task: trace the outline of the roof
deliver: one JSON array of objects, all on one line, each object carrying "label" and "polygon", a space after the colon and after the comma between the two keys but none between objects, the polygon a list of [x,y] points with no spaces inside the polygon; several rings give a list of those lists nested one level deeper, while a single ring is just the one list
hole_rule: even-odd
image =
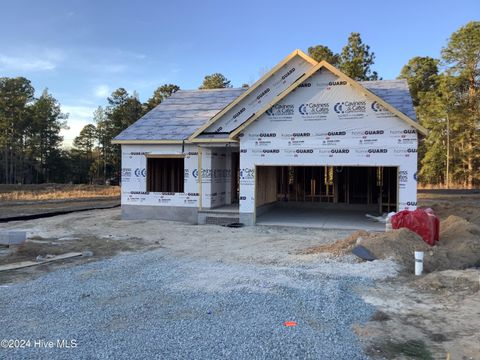
[{"label": "roof", "polygon": [[304,59],[309,57],[299,50],[296,50],[253,85],[250,89],[240,88],[215,89],[211,90],[181,90],[176,92],[121,133],[114,139],[114,143],[179,143],[183,141],[216,142],[235,141],[237,134],[254,121],[273,105],[285,97],[300,84],[321,69],[325,68],[383,106],[388,110],[415,128],[422,134],[427,134],[427,130],[417,123],[414,107],[406,80],[355,81],[324,61],[317,63],[312,59],[310,63],[312,67],[285,89],[276,94],[273,100],[260,109],[255,109],[252,115],[231,132],[218,134],[213,132],[205,132],[205,129],[223,117],[227,111],[231,110],[242,102],[246,102],[245,97],[256,88],[271,80],[279,66],[286,63],[294,57],[299,56]]},{"label": "roof", "polygon": [[243,93],[247,89],[243,88],[228,88],[224,89],[202,90],[179,90],[166,99],[156,107],[118,135],[113,139],[117,141],[134,140],[144,140],[149,141],[153,140],[182,141],[192,135],[196,130]]},{"label": "roof", "polygon": [[[118,135],[114,140],[155,140],[182,141],[187,138],[235,99],[245,92],[246,88],[229,88],[227,89],[203,90],[179,90]],[[363,86],[412,119],[416,119],[414,108],[406,80],[390,80],[368,81],[358,82]],[[200,140],[207,137],[203,135],[198,137]],[[228,139],[228,135],[217,137]],[[215,137],[212,133],[211,137]]]},{"label": "roof", "polygon": [[403,78],[398,80],[390,80],[368,81],[359,81],[358,83],[406,115],[416,121],[416,116],[407,81]]}]

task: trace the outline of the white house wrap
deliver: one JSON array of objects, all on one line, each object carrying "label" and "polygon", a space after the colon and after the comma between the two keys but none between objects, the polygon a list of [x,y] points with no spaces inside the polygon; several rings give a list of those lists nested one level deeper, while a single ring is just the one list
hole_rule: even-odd
[{"label": "white house wrap", "polygon": [[372,209],[378,212],[416,208],[416,181],[418,136],[427,133],[416,121],[412,103],[406,82],[402,80],[387,81],[355,82],[325,62],[317,63],[297,49],[249,89],[233,89],[178,91],[115,138],[115,142],[122,145],[122,211],[124,218],[160,218],[204,223],[209,218],[204,214],[219,213],[227,205],[230,217],[247,224],[254,224],[257,216],[276,206],[295,206]]}]

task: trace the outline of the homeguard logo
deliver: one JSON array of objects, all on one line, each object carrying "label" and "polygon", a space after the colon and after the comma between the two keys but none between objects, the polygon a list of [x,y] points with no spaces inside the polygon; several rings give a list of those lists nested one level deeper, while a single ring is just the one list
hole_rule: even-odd
[{"label": "homeguard logo", "polygon": [[366,135],[380,135],[384,134],[384,130],[367,130],[363,133]]},{"label": "homeguard logo", "polygon": [[376,101],[374,101],[371,105],[371,109],[375,112],[383,112],[388,110],[384,107],[384,106],[380,104]]},{"label": "homeguard logo", "polygon": [[413,201],[407,201],[406,204],[408,206],[417,206],[417,202]]},{"label": "homeguard logo", "polygon": [[265,149],[261,152],[266,153],[278,153],[280,152],[279,149]]},{"label": "homeguard logo", "polygon": [[122,168],[122,175],[121,173],[122,178],[124,178],[131,177],[132,171],[132,169],[130,168]]},{"label": "homeguard logo", "polygon": [[309,133],[294,133],[290,136],[295,137],[309,137],[312,135]]},{"label": "homeguard logo", "polygon": [[350,152],[350,150],[345,148],[341,149],[333,149],[329,152],[334,153],[341,153],[346,154]]},{"label": "homeguard logo", "polygon": [[390,134],[395,135],[401,135],[412,134],[416,134],[416,130],[414,129],[406,129],[404,130],[390,130]]},{"label": "homeguard logo", "polygon": [[307,88],[311,87],[312,84],[310,83],[303,83],[301,84],[297,87],[302,88],[307,87]]},{"label": "homeguard logo", "polygon": [[264,90],[256,97],[257,102],[258,101],[263,97],[270,92],[270,88],[268,88]]},{"label": "homeguard logo", "polygon": [[286,104],[285,105],[281,104],[276,104],[266,111],[267,116],[292,116],[294,113],[294,105]]},{"label": "homeguard logo", "polygon": [[261,133],[260,132],[259,137],[276,137],[277,134],[275,133]]},{"label": "homeguard logo", "polygon": [[344,131],[332,131],[327,133],[327,136],[345,136],[346,134],[346,132]]},{"label": "homeguard logo", "polygon": [[334,111],[339,114],[361,113],[364,113],[366,110],[366,102],[364,101],[347,101],[343,102],[339,102],[334,105]]},{"label": "homeguard logo", "polygon": [[299,113],[302,115],[311,115],[324,114],[328,114],[329,112],[329,104],[327,103],[307,103],[305,104],[301,104],[299,107]]},{"label": "homeguard logo", "polygon": [[312,153],[314,152],[313,149],[298,149],[297,148],[296,153]]},{"label": "homeguard logo", "polygon": [[284,80],[294,72],[295,72],[295,68],[293,68],[291,69],[280,78],[283,80]]},{"label": "homeguard logo", "polygon": [[387,153],[388,151],[387,149],[377,148],[372,148],[367,150],[368,153]]},{"label": "homeguard logo", "polygon": [[347,82],[345,81],[331,81],[333,82],[329,82],[328,85],[330,86],[334,86],[347,85]]},{"label": "homeguard logo", "polygon": [[245,107],[243,107],[243,108],[234,114],[232,118],[235,122],[236,120],[236,118],[242,114],[242,113],[246,111]]},{"label": "homeguard logo", "polygon": [[417,149],[415,148],[406,148],[408,149],[402,148],[397,148],[399,149],[394,149],[394,153],[399,154],[405,154],[405,156],[409,156],[409,154],[416,153],[417,153]]}]

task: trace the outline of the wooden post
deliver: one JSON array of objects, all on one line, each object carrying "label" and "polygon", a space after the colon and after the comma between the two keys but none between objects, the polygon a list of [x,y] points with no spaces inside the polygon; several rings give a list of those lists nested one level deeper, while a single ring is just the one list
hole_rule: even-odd
[{"label": "wooden post", "polygon": [[203,191],[202,176],[202,161],[203,153],[202,148],[199,144],[198,147],[198,153],[197,157],[198,161],[198,187],[199,197],[198,204],[199,210],[202,210],[202,200],[203,194],[202,196]]}]

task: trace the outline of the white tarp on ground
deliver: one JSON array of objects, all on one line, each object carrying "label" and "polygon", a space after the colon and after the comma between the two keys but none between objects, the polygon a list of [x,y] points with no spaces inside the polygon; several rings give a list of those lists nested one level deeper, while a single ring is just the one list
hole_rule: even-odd
[{"label": "white tarp on ground", "polygon": [[305,166],[309,165],[352,166],[394,166],[399,168],[399,210],[416,208],[417,131],[381,106],[343,81],[326,69],[322,69],[302,84],[243,131],[240,138],[241,157],[240,186],[240,213],[253,213],[255,208],[255,166],[276,165]]}]

